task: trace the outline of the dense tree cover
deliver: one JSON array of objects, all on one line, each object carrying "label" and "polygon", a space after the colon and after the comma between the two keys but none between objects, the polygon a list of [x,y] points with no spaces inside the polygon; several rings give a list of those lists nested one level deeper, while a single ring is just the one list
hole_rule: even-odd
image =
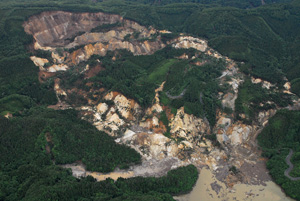
[{"label": "dense tree cover", "polygon": [[[93,178],[89,177],[81,180],[73,178],[70,171],[53,164],[68,163],[81,160],[87,165],[87,169],[105,172],[112,171],[115,167],[126,168],[128,164],[135,163],[140,161],[140,155],[132,149],[123,145],[116,144],[112,138],[104,133],[97,130],[87,122],[77,118],[77,114],[74,110],[58,111],[42,108],[34,108],[26,111],[11,119],[0,117],[0,200],[31,200],[131,200],[135,199],[140,200],[173,200],[171,195],[185,193],[191,190],[198,177],[197,169],[193,166],[182,167],[175,170],[170,171],[167,176],[159,178],[145,178],[119,179],[116,183],[109,179],[102,182],[95,182]],[[50,147],[49,151],[45,148]]]},{"label": "dense tree cover", "polygon": [[[300,20],[299,12],[299,2],[295,1],[288,4],[274,4],[246,10],[228,7],[222,7],[215,5],[211,7],[207,4],[192,3],[160,5],[156,4],[132,5],[116,3],[107,1],[102,3],[103,9],[108,9],[112,12],[125,13],[125,17],[135,20],[146,25],[154,25],[160,29],[167,29],[177,32],[185,32],[208,39],[211,46],[226,55],[236,60],[245,62],[246,64],[243,69],[245,73],[250,73],[255,76],[274,82],[281,82],[285,74],[292,80],[293,76],[299,77],[299,72],[297,67],[299,63],[299,55],[296,53],[299,48],[299,40],[300,30],[298,25]],[[112,5],[109,9],[108,5]]]},{"label": "dense tree cover", "polygon": [[[296,78],[298,79],[294,79],[291,83],[291,91],[299,96],[300,96],[300,78]],[[299,68],[300,70],[300,67]]]},{"label": "dense tree cover", "polygon": [[15,94],[11,95],[10,95],[1,99],[0,100],[0,114],[4,115],[8,113],[10,113],[14,115],[15,112],[19,112],[21,110],[25,108],[27,109],[31,108],[34,104],[32,100],[27,96],[26,96]]},{"label": "dense tree cover", "polygon": [[[113,138],[98,130],[87,122],[79,119],[77,114],[74,110],[56,111],[50,109],[34,108],[33,109],[25,111],[17,117],[10,120],[1,126],[1,144],[0,148],[2,153],[0,159],[8,165],[12,163],[16,160],[20,162],[26,159],[23,154],[27,155],[30,150],[38,152],[40,154],[46,152],[46,146],[50,146],[50,153],[51,157],[56,164],[61,164],[72,163],[80,159],[90,171],[108,172],[113,171],[116,167],[125,168],[131,163],[139,163],[141,158],[137,152],[130,148],[123,145],[116,144]],[[14,157],[10,148],[12,140],[16,142],[18,146],[14,151]],[[37,156],[32,155],[33,158]]]},{"label": "dense tree cover", "polygon": [[285,159],[289,153],[289,149],[293,149],[294,153],[291,161],[294,165],[294,170],[289,174],[294,177],[299,177],[300,159],[299,160],[300,150],[300,111],[292,111],[282,110],[278,111],[276,115],[270,119],[269,124],[264,129],[258,137],[258,141],[263,150],[263,156],[268,157],[267,167],[270,171],[271,176],[274,178],[275,182],[281,186],[285,190],[286,194],[295,199],[300,200],[300,194],[299,190],[300,186],[300,181],[292,181],[284,175],[284,171],[288,168],[288,166],[285,161]]},{"label": "dense tree cover", "polygon": [[[10,16],[10,11],[5,10],[1,10],[0,13],[5,16],[2,17],[0,25],[0,100],[4,98],[7,100],[8,96],[14,97],[15,101],[17,96],[19,104],[27,104],[21,101],[29,100],[38,104],[52,104],[56,102],[56,97],[53,90],[53,85],[50,83],[40,84],[38,80],[38,69],[29,58],[29,54],[27,53],[26,46],[32,43],[32,37],[25,34],[22,26],[23,19],[16,16]],[[12,108],[15,103],[11,103],[8,112],[15,112],[20,107]],[[17,94],[29,97],[21,98]],[[6,101],[4,99],[0,102]]]},{"label": "dense tree cover", "polygon": [[232,0],[225,1],[219,0],[128,0],[126,1],[139,2],[146,4],[160,5],[164,5],[178,3],[194,3],[211,5],[218,6],[230,6],[240,8],[252,8],[267,4],[274,3],[286,2],[290,2],[292,0],[268,0],[264,1],[264,3],[260,0],[238,0],[240,1]]}]

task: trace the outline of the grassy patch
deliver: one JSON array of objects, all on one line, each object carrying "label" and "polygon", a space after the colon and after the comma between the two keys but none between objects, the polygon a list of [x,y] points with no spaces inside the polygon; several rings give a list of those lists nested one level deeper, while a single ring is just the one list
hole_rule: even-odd
[{"label": "grassy patch", "polygon": [[161,83],[165,80],[166,76],[167,73],[169,69],[177,60],[178,59],[169,59],[161,62],[157,65],[149,75],[148,78],[149,82],[156,84],[160,84]]},{"label": "grassy patch", "polygon": [[30,108],[33,104],[33,102],[29,97],[16,94],[14,94],[1,99],[0,100],[0,112],[3,116],[4,115],[8,113],[13,113],[17,112],[26,108]]}]

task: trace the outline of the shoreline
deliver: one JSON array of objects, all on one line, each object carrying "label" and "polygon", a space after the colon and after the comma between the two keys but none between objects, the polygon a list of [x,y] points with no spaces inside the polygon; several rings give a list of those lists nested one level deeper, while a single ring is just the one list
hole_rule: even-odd
[{"label": "shoreline", "polygon": [[192,191],[188,194],[183,195],[179,196],[174,196],[174,199],[178,201],[219,201],[217,200],[224,201],[238,200],[255,201],[264,201],[268,200],[277,201],[294,201],[294,200],[286,196],[280,187],[271,180],[265,181],[265,185],[261,184],[245,184],[239,183],[234,185],[230,188],[226,186],[224,182],[219,181],[214,173],[210,169],[206,168],[202,168],[198,178],[197,182]]}]

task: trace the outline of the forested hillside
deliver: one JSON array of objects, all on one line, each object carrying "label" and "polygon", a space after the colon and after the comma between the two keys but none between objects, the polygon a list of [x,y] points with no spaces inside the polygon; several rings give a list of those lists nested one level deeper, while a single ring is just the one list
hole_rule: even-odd
[{"label": "forested hillside", "polygon": [[82,160],[90,170],[105,172],[111,171],[116,167],[125,168],[129,165],[140,161],[140,155],[133,150],[123,145],[116,144],[111,137],[104,133],[98,131],[87,122],[77,118],[76,112],[72,111],[56,111],[38,107],[27,111],[11,120],[1,117],[0,121],[1,139],[0,144],[1,160],[0,185],[0,200],[81,200],[85,199],[100,200],[122,200],[127,199],[129,200],[142,198],[146,200],[173,200],[170,194],[176,194],[190,191],[197,178],[197,169],[193,166],[183,167],[169,172],[167,176],[160,178],[144,178],[120,179],[115,183],[111,179],[101,182],[96,182],[90,177],[81,180],[73,178],[70,171],[53,164],[70,163],[78,160]]},{"label": "forested hillside", "polygon": [[284,173],[288,166],[286,162],[286,158],[289,153],[290,149],[293,150],[293,153],[291,161],[294,167],[290,174],[292,177],[296,178],[300,176],[299,172],[300,154],[300,123],[299,125],[300,113],[297,111],[292,111],[282,110],[277,113],[270,121],[269,125],[262,131],[258,138],[259,143],[263,149],[263,155],[269,158],[269,161],[267,162],[267,166],[270,171],[271,176],[274,178],[275,182],[279,184],[285,191],[289,195],[297,200],[300,200],[300,194],[298,190],[300,186],[300,178],[293,181],[285,176]]},{"label": "forested hillside", "polygon": [[[28,57],[36,54],[32,46],[33,38],[25,33],[21,24],[31,16],[49,10],[62,10],[76,12],[97,12],[101,11],[119,14],[125,18],[133,20],[143,25],[172,31],[174,35],[165,35],[166,39],[174,37],[182,33],[206,39],[211,47],[230,58],[240,62],[240,70],[247,75],[267,80],[281,87],[287,80],[291,82],[291,91],[300,96],[300,4],[298,0],[233,0],[229,1],[213,0],[126,0],[87,1],[83,0],[72,1],[16,0],[10,1],[0,0],[0,200],[173,200],[172,195],[185,193],[191,190],[197,179],[197,169],[193,166],[183,167],[169,172],[167,176],[159,178],[142,178],[120,179],[114,183],[111,179],[101,182],[96,182],[90,177],[81,180],[73,178],[69,170],[65,170],[54,164],[64,164],[82,160],[88,169],[104,172],[112,171],[116,168],[126,168],[130,165],[140,163],[141,157],[137,152],[127,146],[116,144],[113,138],[95,128],[78,117],[78,113],[72,110],[54,111],[45,106],[56,104],[57,98],[53,90],[54,82],[51,78],[42,84],[38,79],[38,69]],[[154,96],[154,87],[163,82],[167,73],[166,87],[161,96],[161,102],[172,109],[184,106],[187,113],[198,115],[206,115],[212,126],[215,122],[216,108],[220,103],[214,98],[220,89],[213,80],[220,76],[225,64],[218,60],[213,60],[201,69],[194,69],[183,77],[186,67],[190,65],[187,61],[177,61],[172,58],[183,54],[178,50],[172,50],[167,48],[153,55],[136,57],[125,52],[121,58],[112,65],[108,64],[104,67],[115,71],[104,71],[90,79],[104,82],[106,89],[117,90],[137,100],[145,107],[149,105]],[[290,181],[284,177],[283,172],[286,166],[283,160],[288,153],[285,148],[292,148],[296,153],[292,161],[297,167],[292,175],[298,176],[299,164],[299,136],[298,113],[283,111],[274,117],[259,139],[266,156],[270,158],[268,165],[271,174],[277,183],[282,186],[289,196],[300,200],[298,191],[299,181]],[[277,95],[269,94],[262,89],[256,90],[249,81],[240,87],[241,92],[237,100],[237,112],[243,112],[250,116],[259,110],[258,106],[245,107],[249,100],[271,100],[281,106],[286,106],[289,102]],[[173,100],[165,96],[167,92],[174,96],[179,94],[187,86],[184,99]],[[150,83],[146,90],[140,87],[140,83]],[[201,100],[205,103],[201,107],[195,103]],[[2,116],[12,114],[13,118],[7,119]],[[110,59],[108,55],[100,58],[104,61]],[[194,91],[198,88],[203,88],[202,93]],[[127,84],[115,84],[120,80]],[[128,67],[125,72],[120,66]],[[45,150],[50,146],[50,151]]]}]

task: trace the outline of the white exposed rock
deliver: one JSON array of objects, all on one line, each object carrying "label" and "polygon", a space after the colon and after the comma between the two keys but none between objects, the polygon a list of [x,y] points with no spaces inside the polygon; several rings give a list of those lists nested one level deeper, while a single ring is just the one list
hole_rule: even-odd
[{"label": "white exposed rock", "polygon": [[104,98],[106,100],[112,100],[114,97],[113,92],[110,92],[106,94]]},{"label": "white exposed rock", "polygon": [[228,118],[221,116],[223,117],[220,117],[216,124],[217,127],[227,127],[231,125],[232,121],[230,118]]},{"label": "white exposed rock", "polygon": [[108,132],[108,134],[113,135],[115,135],[115,132],[119,130],[121,126],[122,126],[125,124],[124,120],[119,117],[114,107],[111,107],[107,113],[105,120],[102,119],[99,113],[99,116],[94,116],[94,124],[98,130],[103,130]]},{"label": "white exposed rock", "polygon": [[98,113],[94,113],[94,121],[102,121],[101,115]]},{"label": "white exposed rock", "polygon": [[44,65],[47,63],[49,63],[49,61],[47,59],[41,58],[35,56],[31,56],[30,59],[33,61],[36,66],[38,66],[41,71],[42,71],[46,70],[44,69]]},{"label": "white exposed rock", "polygon": [[124,139],[129,138],[133,138],[131,137],[134,136],[136,133],[131,130],[127,129],[124,134],[123,140]]},{"label": "white exposed rock", "polygon": [[159,30],[160,33],[166,34],[170,34],[173,33],[167,30]]},{"label": "white exposed rock", "polygon": [[141,107],[135,101],[131,99],[128,99],[123,95],[116,92],[111,92],[107,94],[106,95],[104,98],[106,100],[112,100],[114,103],[116,108],[122,116],[123,117],[126,119],[131,120],[135,120],[135,114],[137,114],[141,111]]},{"label": "white exposed rock", "polygon": [[291,87],[291,86],[290,82],[287,82],[284,84],[284,88],[289,91]]},{"label": "white exposed rock", "polygon": [[65,58],[60,56],[57,54],[53,52],[52,51],[51,56],[53,59],[55,63],[59,63],[59,64],[63,63],[63,62]]},{"label": "white exposed rock", "polygon": [[239,92],[238,91],[238,88],[240,84],[243,80],[239,79],[231,78],[231,81],[227,83],[231,85],[235,93]]},{"label": "white exposed rock", "polygon": [[99,103],[97,106],[97,112],[101,115],[105,113],[108,109],[108,105],[105,103]]},{"label": "white exposed rock", "polygon": [[[130,130],[127,130],[124,136],[120,138],[117,139],[117,142],[130,144],[133,148],[137,150],[141,155],[150,160],[151,159],[155,159],[160,160],[164,159],[168,157],[175,157],[178,153],[178,147],[176,143],[170,139],[161,134],[137,133],[134,132]],[[193,146],[188,142],[187,142],[187,146]]]},{"label": "white exposed rock", "polygon": [[84,167],[80,165],[74,164],[67,164],[65,165],[60,165],[64,168],[71,168],[72,172],[72,175],[77,178],[85,177],[86,175],[86,171]]},{"label": "white exposed rock", "polygon": [[58,98],[58,101],[59,99],[60,101],[59,96],[67,96],[67,94],[64,90],[60,88],[60,84],[59,86],[60,80],[58,79],[56,79],[54,85],[54,89]]},{"label": "white exposed rock", "polygon": [[123,125],[125,123],[124,120],[120,119],[120,117],[115,113],[111,115],[107,115],[107,121],[105,122],[108,122],[108,126],[114,131],[119,130],[119,127]]},{"label": "white exposed rock", "polygon": [[184,144],[185,148],[191,148],[192,149],[193,148],[193,144],[191,142],[187,141],[183,141],[180,143]]},{"label": "white exposed rock", "polygon": [[152,122],[153,126],[159,126],[159,120],[155,115],[152,119]]},{"label": "white exposed rock", "polygon": [[259,78],[257,78],[251,77],[251,79],[252,83],[257,84],[262,83],[262,87],[268,89],[269,89],[274,86],[274,85],[267,81],[263,80]]},{"label": "white exposed rock", "polygon": [[207,52],[207,55],[212,56],[218,59],[222,58],[222,55],[217,52],[211,52],[209,49]]},{"label": "white exposed rock", "polygon": [[184,113],[184,109],[183,107],[179,109],[178,108],[176,116],[172,119],[170,124],[171,130],[170,129],[171,134],[180,137],[187,139],[188,141],[192,141],[193,137],[198,136],[202,134],[209,134],[210,130],[209,123],[200,118],[198,118],[193,115],[191,115]]},{"label": "white exposed rock", "polygon": [[252,83],[257,84],[262,82],[262,79],[258,78],[251,77],[251,79]]},{"label": "white exposed rock", "polygon": [[151,113],[154,111],[158,113],[162,112],[163,110],[161,106],[162,105],[160,105],[157,103],[153,105],[150,110],[151,110],[150,114]]},{"label": "white exposed rock", "polygon": [[198,38],[196,38],[189,36],[182,36],[177,39],[176,40],[176,44],[175,42],[172,46],[177,49],[182,48],[186,49],[193,48],[202,52],[205,52],[207,48],[207,42]]},{"label": "white exposed rock", "polygon": [[131,109],[131,104],[130,102],[125,96],[121,95],[117,95],[114,100],[115,105],[121,114],[124,118],[128,119],[131,113],[130,111]]},{"label": "white exposed rock", "polygon": [[35,50],[39,50],[40,48],[40,50],[49,51],[56,49],[55,48],[44,46],[42,46],[37,42],[34,43],[34,48]]},{"label": "white exposed rock", "polygon": [[70,68],[66,65],[64,64],[57,64],[59,65],[55,64],[53,65],[48,68],[47,69],[48,72],[54,72],[61,71],[65,71]]},{"label": "white exposed rock", "polygon": [[227,135],[231,141],[231,144],[235,145],[240,144],[241,144],[246,141],[249,135],[252,130],[252,128],[251,126],[247,126],[243,124],[239,125],[235,125],[231,133],[227,133]]},{"label": "white exposed rock", "polygon": [[80,109],[84,111],[93,111],[93,108],[90,106],[81,106]]},{"label": "white exposed rock", "polygon": [[263,111],[259,112],[258,117],[258,123],[259,121],[260,125],[265,126],[266,126],[266,125],[268,122],[269,118],[270,118],[275,115],[276,111],[275,109],[271,109],[267,111]]}]

